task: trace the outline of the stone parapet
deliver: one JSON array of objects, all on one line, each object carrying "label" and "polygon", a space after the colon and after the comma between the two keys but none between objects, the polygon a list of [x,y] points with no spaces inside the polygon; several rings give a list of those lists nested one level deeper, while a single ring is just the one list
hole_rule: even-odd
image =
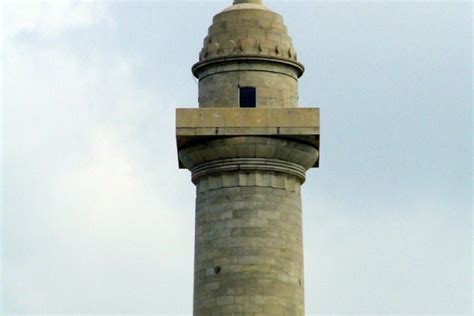
[{"label": "stone parapet", "polygon": [[[176,110],[176,120],[177,136],[197,135],[199,130],[206,128],[214,128],[214,134],[221,132],[220,136],[226,128],[240,128],[239,132],[245,135],[251,135],[250,128],[272,128],[276,129],[289,128],[296,129],[287,131],[294,132],[301,130],[298,134],[305,135],[303,134],[319,135],[319,108],[206,108],[200,109],[182,108]],[[270,130],[264,135],[270,135]]]},{"label": "stone parapet", "polygon": [[262,158],[282,160],[298,164],[306,169],[318,166],[319,158],[319,109],[313,108],[276,108],[242,109],[211,108],[207,109],[177,109],[176,116],[176,134],[180,168],[187,168],[191,170],[195,165],[215,160],[233,158]]}]

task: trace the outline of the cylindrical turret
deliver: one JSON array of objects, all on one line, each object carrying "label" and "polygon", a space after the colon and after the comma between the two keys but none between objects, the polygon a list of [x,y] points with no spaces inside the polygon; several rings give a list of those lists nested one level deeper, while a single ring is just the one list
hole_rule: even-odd
[{"label": "cylindrical turret", "polygon": [[304,316],[304,287],[301,202],[300,187],[305,179],[305,171],[313,166],[318,156],[317,148],[298,142],[267,137],[245,136],[218,139],[188,147],[180,152],[180,159],[192,173],[192,180],[197,186],[194,276],[194,315],[204,316],[215,315],[285,315]]},{"label": "cylindrical turret", "polygon": [[199,80],[199,107],[241,107],[241,88],[253,88],[255,92],[255,107],[296,107],[298,100],[298,91],[297,80],[304,70],[303,65],[297,62],[297,55],[281,16],[262,5],[260,1],[234,1],[234,5],[217,14],[214,18],[200,54],[199,62],[193,66],[193,73]]},{"label": "cylindrical turret", "polygon": [[219,315],[283,315],[304,316],[304,286],[301,201],[300,187],[305,180],[306,169],[317,166],[319,154],[319,110],[298,108],[298,79],[304,72],[304,66],[297,61],[297,55],[281,16],[265,7],[260,0],[235,0],[233,5],[215,16],[197,63],[192,68],[193,73],[199,80],[199,109],[178,109],[177,116],[178,151],[180,166],[190,170],[197,189],[194,276],[194,315],[202,316]]}]

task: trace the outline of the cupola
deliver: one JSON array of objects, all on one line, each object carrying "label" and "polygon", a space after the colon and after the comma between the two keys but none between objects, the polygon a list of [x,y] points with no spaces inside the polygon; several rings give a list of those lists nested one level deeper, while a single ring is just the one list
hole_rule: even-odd
[{"label": "cupola", "polygon": [[199,80],[199,101],[200,107],[296,107],[298,98],[297,80],[304,73],[304,66],[297,61],[297,54],[281,15],[272,11],[262,4],[261,0],[235,0],[231,6],[214,16],[213,21],[204,40],[203,47],[199,55],[199,61],[192,68],[193,73]]}]

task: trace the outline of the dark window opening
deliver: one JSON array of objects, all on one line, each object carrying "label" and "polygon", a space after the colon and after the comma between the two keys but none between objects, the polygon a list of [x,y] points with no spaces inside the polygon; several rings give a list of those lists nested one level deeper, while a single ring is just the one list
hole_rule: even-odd
[{"label": "dark window opening", "polygon": [[256,106],[256,88],[254,87],[240,87],[240,93],[239,97],[240,107],[243,108],[255,108]]},{"label": "dark window opening", "polygon": [[219,274],[221,270],[221,267],[219,266],[215,266],[214,269],[215,274]]}]

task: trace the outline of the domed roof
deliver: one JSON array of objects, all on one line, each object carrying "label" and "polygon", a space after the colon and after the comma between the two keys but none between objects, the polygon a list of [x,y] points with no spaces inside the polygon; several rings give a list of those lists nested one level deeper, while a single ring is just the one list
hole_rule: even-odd
[{"label": "domed roof", "polygon": [[233,5],[214,16],[212,25],[209,28],[208,35],[205,37],[203,47],[199,56],[199,62],[193,66],[193,73],[197,76],[198,70],[207,65],[236,59],[257,60],[262,60],[271,61],[288,64],[296,68],[299,76],[301,76],[304,70],[303,65],[297,61],[297,54],[281,15],[272,11],[263,5],[261,0],[235,0]]}]

